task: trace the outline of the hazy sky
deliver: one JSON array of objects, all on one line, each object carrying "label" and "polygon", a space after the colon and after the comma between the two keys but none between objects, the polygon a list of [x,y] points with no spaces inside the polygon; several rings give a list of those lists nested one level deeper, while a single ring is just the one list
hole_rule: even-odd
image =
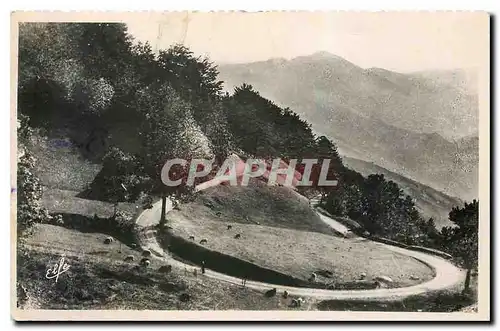
[{"label": "hazy sky", "polygon": [[164,14],[143,14],[126,21],[130,33],[140,40],[148,40],[154,48],[167,48],[173,43],[183,43],[198,55],[207,55],[214,61],[220,63],[250,62],[264,60],[274,57],[292,58],[297,56],[311,54],[318,51],[326,51],[340,56],[364,68],[379,67],[404,72],[431,69],[472,68],[484,64],[485,47],[488,47],[488,21],[484,19],[484,13],[423,12],[419,13],[369,13],[337,12],[323,13],[319,12],[223,13],[185,13],[180,12]]}]

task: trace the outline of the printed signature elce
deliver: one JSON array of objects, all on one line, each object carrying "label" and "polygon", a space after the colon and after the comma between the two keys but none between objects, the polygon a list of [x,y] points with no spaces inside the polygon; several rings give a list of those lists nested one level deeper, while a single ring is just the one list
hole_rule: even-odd
[{"label": "printed signature elce", "polygon": [[69,270],[70,266],[70,265],[65,262],[65,260],[64,256],[60,259],[59,263],[57,263],[52,267],[54,268],[49,268],[46,273],[46,278],[49,279],[55,279],[55,282],[57,282],[60,275],[65,272]]}]

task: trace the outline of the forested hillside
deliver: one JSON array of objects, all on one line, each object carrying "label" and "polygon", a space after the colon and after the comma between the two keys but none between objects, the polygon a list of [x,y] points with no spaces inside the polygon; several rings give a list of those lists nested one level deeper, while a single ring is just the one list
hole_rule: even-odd
[{"label": "forested hillside", "polygon": [[310,124],[302,119],[291,109],[281,107],[263,97],[251,85],[243,84],[230,93],[223,92],[217,68],[209,59],[198,57],[184,46],[176,45],[155,54],[149,44],[137,42],[128,33],[124,24],[53,24],[29,23],[20,26],[19,55],[18,113],[27,116],[29,125],[47,138],[64,135],[80,152],[81,158],[100,165],[101,169],[93,181],[81,194],[87,198],[106,201],[134,201],[145,195],[166,196],[172,194],[192,194],[187,187],[168,188],[161,181],[160,172],[167,159],[214,158],[219,165],[229,153],[235,152],[241,155],[264,157],[331,159],[330,169],[339,181],[339,186],[332,189],[317,187],[303,194],[324,194],[324,207],[332,214],[356,220],[372,233],[411,243],[428,244],[440,248],[433,220],[426,220],[419,214],[411,197],[407,196],[396,183],[386,180],[383,175],[371,175],[367,177],[345,167],[337,151],[336,142],[313,134]]}]

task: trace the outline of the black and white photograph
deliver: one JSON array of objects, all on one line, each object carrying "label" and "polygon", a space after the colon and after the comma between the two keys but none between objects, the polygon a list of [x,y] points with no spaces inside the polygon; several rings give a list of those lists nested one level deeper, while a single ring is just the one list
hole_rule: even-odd
[{"label": "black and white photograph", "polygon": [[321,12],[16,12],[11,15],[12,38],[11,180],[12,318],[16,320],[260,320],[275,319],[334,320],[486,320],[490,319],[490,119],[489,90],[490,16],[485,12]]}]

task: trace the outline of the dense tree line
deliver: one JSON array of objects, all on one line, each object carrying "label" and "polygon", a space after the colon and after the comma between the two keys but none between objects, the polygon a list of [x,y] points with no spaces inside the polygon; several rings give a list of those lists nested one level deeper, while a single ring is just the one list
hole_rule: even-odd
[{"label": "dense tree line", "polygon": [[[252,86],[244,84],[230,93],[223,93],[222,82],[218,80],[218,68],[207,58],[197,57],[186,47],[178,44],[154,54],[150,44],[134,41],[123,24],[61,23],[26,23],[19,27],[19,57],[18,110],[28,121],[22,125],[42,128],[49,136],[52,129],[67,128],[75,137],[99,129],[107,143],[107,155],[97,157],[103,167],[87,192],[92,198],[111,201],[134,201],[144,195],[162,196],[164,202],[168,195],[187,196],[190,192],[188,187],[167,188],[161,181],[161,170],[167,159],[212,158],[220,165],[231,151],[247,157],[294,159],[330,160],[329,177],[340,181],[337,187],[322,187],[317,185],[319,167],[313,168],[312,179],[315,186],[299,190],[312,194],[322,194],[322,206],[335,216],[350,218],[357,221],[369,232],[413,244],[420,244],[448,250],[456,243],[463,239],[469,252],[478,241],[471,233],[477,233],[477,223],[467,223],[476,204],[466,205],[465,210],[453,209],[449,218],[457,224],[457,228],[436,229],[433,220],[423,220],[411,198],[403,193],[396,183],[386,180],[383,175],[371,175],[366,178],[344,166],[333,141],[313,133],[311,126],[290,109],[281,107],[261,96]],[[29,162],[23,160],[20,164],[19,179],[34,187],[28,189],[36,196],[38,191],[36,180],[30,179]],[[188,169],[180,167],[171,170],[177,177],[184,178]],[[28,209],[22,198],[20,207]]]}]

